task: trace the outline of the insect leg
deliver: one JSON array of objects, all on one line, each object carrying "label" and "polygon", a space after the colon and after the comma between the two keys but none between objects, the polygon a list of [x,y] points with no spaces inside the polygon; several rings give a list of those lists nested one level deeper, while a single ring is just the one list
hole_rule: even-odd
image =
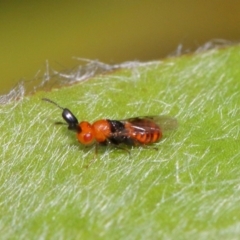
[{"label": "insect leg", "polygon": [[90,165],[91,165],[97,161],[98,146],[100,144],[96,143],[95,142],[94,151],[94,157],[91,161],[90,160],[88,164],[83,167],[86,168],[86,169],[90,167]]},{"label": "insect leg", "polygon": [[131,151],[127,148],[122,146],[116,145],[113,146],[128,153],[129,157],[131,157]]},{"label": "insect leg", "polygon": [[129,157],[131,157],[131,153],[129,149],[125,147],[121,146],[117,145],[119,144],[115,144],[112,142],[108,141],[108,144],[114,146],[114,147],[122,150],[128,153]]},{"label": "insect leg", "polygon": [[154,150],[158,151],[159,150],[158,147],[145,145],[141,145],[141,147],[145,149]]}]

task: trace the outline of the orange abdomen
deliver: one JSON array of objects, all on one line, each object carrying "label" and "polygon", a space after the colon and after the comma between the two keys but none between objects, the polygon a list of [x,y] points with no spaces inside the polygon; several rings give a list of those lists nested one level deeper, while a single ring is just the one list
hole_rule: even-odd
[{"label": "orange abdomen", "polygon": [[148,120],[144,120],[142,119],[138,121],[136,119],[136,122],[126,123],[125,127],[129,130],[129,135],[139,143],[142,144],[149,144],[154,143],[158,141],[162,138],[162,132],[159,126],[152,121]]}]

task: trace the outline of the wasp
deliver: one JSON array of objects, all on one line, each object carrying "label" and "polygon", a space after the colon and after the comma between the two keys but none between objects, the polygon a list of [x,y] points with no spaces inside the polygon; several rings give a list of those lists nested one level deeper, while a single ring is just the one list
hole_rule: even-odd
[{"label": "wasp", "polygon": [[62,110],[62,116],[68,125],[68,129],[76,132],[77,138],[80,143],[84,145],[90,145],[95,144],[106,145],[111,144],[116,145],[123,144],[129,146],[141,146],[150,144],[158,142],[163,136],[163,133],[167,130],[172,130],[177,128],[177,120],[174,118],[166,116],[151,116],[137,117],[120,120],[101,119],[96,121],[92,124],[86,121],[79,122],[72,112],[67,108],[63,108],[55,102],[47,98],[42,98],[43,101],[46,101],[55,105]]}]

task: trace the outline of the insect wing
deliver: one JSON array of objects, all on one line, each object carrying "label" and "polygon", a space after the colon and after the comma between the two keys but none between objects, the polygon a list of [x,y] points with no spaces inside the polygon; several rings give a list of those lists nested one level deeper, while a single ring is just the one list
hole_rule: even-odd
[{"label": "insect wing", "polygon": [[127,119],[121,121],[124,125],[124,130],[122,130],[116,133],[116,135],[122,139],[123,139],[123,143],[131,145],[148,144],[153,143],[157,141],[162,138],[162,134],[166,131],[176,129],[177,127],[177,122],[175,118],[173,118],[166,116],[146,116],[144,117],[139,117]]},{"label": "insect wing", "polygon": [[168,131],[174,130],[177,129],[178,125],[177,119],[172,117],[162,115],[160,116],[156,116],[148,117],[158,125],[163,132]]},{"label": "insect wing", "polygon": [[130,123],[132,127],[133,128],[137,131],[142,131],[147,133],[150,132],[154,131],[154,129],[159,127],[161,130],[163,132],[177,129],[178,125],[176,118],[171,117],[162,115],[158,116],[147,116],[132,118],[123,120],[121,121],[125,123]]},{"label": "insect wing", "polygon": [[121,120],[109,120],[112,127],[112,131],[108,139],[112,143],[117,144],[121,144],[121,143],[132,146],[135,145],[148,144],[153,143],[157,141],[162,137],[162,133],[168,130],[172,130],[177,128],[177,123],[176,119],[166,116],[147,116],[143,117],[138,117]]}]

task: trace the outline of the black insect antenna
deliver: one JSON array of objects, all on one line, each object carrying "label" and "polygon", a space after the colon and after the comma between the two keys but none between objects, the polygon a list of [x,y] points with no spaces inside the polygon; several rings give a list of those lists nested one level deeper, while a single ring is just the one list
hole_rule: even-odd
[{"label": "black insect antenna", "polygon": [[68,108],[64,108],[59,105],[55,102],[47,98],[42,98],[42,100],[53,104],[59,108],[63,110],[62,115],[63,119],[67,122],[68,126],[68,129],[71,130],[78,132],[82,131],[81,130],[78,124],[78,120],[74,115]]},{"label": "black insect antenna", "polygon": [[65,109],[59,105],[55,102],[47,98],[42,98],[43,101],[49,102],[53,104],[59,108],[63,110]]}]

